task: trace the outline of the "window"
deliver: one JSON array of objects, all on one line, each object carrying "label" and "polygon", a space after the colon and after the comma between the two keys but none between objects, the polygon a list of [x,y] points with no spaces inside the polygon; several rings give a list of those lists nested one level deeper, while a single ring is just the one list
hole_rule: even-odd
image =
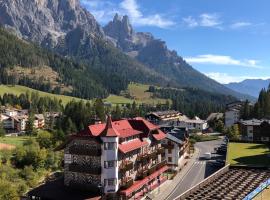
[{"label": "window", "polygon": [[171,154],[172,153],[172,149],[168,149],[168,153]]},{"label": "window", "polygon": [[172,162],[172,157],[168,157],[168,162]]},{"label": "window", "polygon": [[104,179],[104,185],[107,186],[115,186],[116,184],[116,179],[112,178],[113,179]]},{"label": "window", "polygon": [[112,168],[116,166],[116,161],[114,160],[112,161],[104,161],[104,168]]},{"label": "window", "polygon": [[104,145],[104,149],[107,150],[112,150],[116,149],[116,143],[114,142],[105,142]]}]

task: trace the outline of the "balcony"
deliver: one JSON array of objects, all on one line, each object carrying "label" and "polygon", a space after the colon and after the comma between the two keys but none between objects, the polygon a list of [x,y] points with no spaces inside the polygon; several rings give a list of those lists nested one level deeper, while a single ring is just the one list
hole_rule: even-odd
[{"label": "balcony", "polygon": [[157,153],[160,154],[164,154],[165,152],[165,148],[164,147],[160,147],[157,149]]},{"label": "balcony", "polygon": [[143,154],[139,154],[137,157],[137,161],[141,162],[148,159],[149,158],[149,154],[145,153]]},{"label": "balcony", "polygon": [[166,149],[173,149],[174,148],[174,144],[162,144],[162,148],[163,147]]},{"label": "balcony", "polygon": [[69,149],[69,153],[72,154],[80,155],[95,156],[101,156],[101,149],[90,149],[86,148],[83,146],[79,147],[77,146],[71,146]]},{"label": "balcony", "polygon": [[168,163],[166,162],[168,161],[165,160],[161,161],[161,162],[157,164],[156,169],[157,170],[163,167]]},{"label": "balcony", "polygon": [[153,159],[154,161],[156,159],[158,155],[157,152],[158,151],[154,151],[149,154],[149,158]]},{"label": "balcony", "polygon": [[127,177],[122,180],[121,181],[120,188],[122,189],[126,189],[132,186],[134,182],[132,178],[131,177]]},{"label": "balcony", "polygon": [[69,171],[82,173],[86,173],[96,175],[100,175],[101,173],[101,167],[93,167],[84,165],[80,165],[75,163],[73,163],[69,165]]},{"label": "balcony", "polygon": [[123,160],[119,167],[120,172],[124,173],[125,172],[130,170],[133,169],[133,162],[132,161],[128,161],[124,160],[124,162]]},{"label": "balcony", "polygon": [[142,179],[146,177],[148,174],[148,169],[141,169],[140,171],[139,169],[137,175],[138,179]]}]

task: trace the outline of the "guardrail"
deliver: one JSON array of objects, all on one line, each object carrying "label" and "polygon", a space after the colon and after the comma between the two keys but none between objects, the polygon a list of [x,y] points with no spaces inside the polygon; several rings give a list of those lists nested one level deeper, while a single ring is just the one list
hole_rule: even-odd
[{"label": "guardrail", "polygon": [[270,179],[268,179],[268,180],[262,183],[253,191],[246,196],[243,200],[250,200],[252,199],[266,188],[269,186],[270,186]]},{"label": "guardrail", "polygon": [[180,200],[184,199],[192,193],[198,189],[199,189],[203,187],[207,184],[213,180],[217,177],[229,171],[230,164],[229,166],[229,164],[219,170],[202,181],[196,185],[179,196],[174,199],[175,200]]}]

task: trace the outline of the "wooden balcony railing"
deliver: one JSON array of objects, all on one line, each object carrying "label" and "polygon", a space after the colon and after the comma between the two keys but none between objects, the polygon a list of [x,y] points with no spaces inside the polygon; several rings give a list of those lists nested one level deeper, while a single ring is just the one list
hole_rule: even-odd
[{"label": "wooden balcony railing", "polygon": [[174,145],[172,144],[162,144],[162,148],[163,147],[166,149],[173,149],[174,147]]},{"label": "wooden balcony railing", "polygon": [[132,178],[131,177],[127,177],[122,180],[121,181],[120,188],[122,189],[126,189],[132,186],[134,182]]},{"label": "wooden balcony railing", "polygon": [[167,164],[167,161],[165,160],[160,161],[162,162],[153,165],[149,168],[146,169],[142,169],[138,171],[138,178],[141,179],[146,178],[144,177],[148,176],[152,174],[157,170],[163,167]]},{"label": "wooden balcony railing", "polygon": [[86,148],[83,146],[80,147],[76,146],[71,146],[69,149],[69,153],[72,154],[82,155],[93,156],[101,156],[101,149],[90,149]]},{"label": "wooden balcony railing", "polygon": [[148,174],[148,169],[141,169],[140,171],[139,169],[137,175],[138,179],[142,179],[146,177]]},{"label": "wooden balcony railing", "polygon": [[128,161],[124,160],[124,162],[123,160],[119,167],[119,169],[121,172],[125,172],[130,170],[133,169],[133,162],[132,161]]},{"label": "wooden balcony railing", "polygon": [[160,147],[157,149],[157,153],[160,154],[164,154],[165,152],[165,148],[164,147]]},{"label": "wooden balcony railing", "polygon": [[162,160],[161,162],[157,164],[157,170],[163,167],[167,164],[167,161],[166,160]]},{"label": "wooden balcony railing", "polygon": [[83,165],[80,165],[75,163],[71,163],[69,166],[69,171],[76,172],[85,173],[94,174],[92,175],[97,175],[101,174],[101,167],[95,167]]},{"label": "wooden balcony railing", "polygon": [[154,151],[149,154],[149,158],[154,159],[156,159],[158,155],[157,152],[158,151]]},{"label": "wooden balcony railing", "polygon": [[138,154],[137,159],[137,161],[141,161],[140,162],[148,159],[149,158],[149,154],[148,153],[144,153],[142,154]]}]

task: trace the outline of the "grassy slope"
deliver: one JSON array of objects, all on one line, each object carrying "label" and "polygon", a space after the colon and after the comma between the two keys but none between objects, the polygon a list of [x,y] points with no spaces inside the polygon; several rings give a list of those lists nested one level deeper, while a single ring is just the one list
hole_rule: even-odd
[{"label": "grassy slope", "polygon": [[[18,85],[14,86],[0,85],[0,93],[1,97],[4,93],[11,93],[9,94],[19,95],[28,91],[31,93],[32,92],[38,92],[41,97],[49,96],[49,97],[58,99],[59,100],[61,99],[64,105],[65,105],[70,101],[73,99],[77,101],[79,101],[83,99],[68,96],[60,95],[53,94],[36,90],[23,86]],[[86,101],[85,99],[84,101]]]},{"label": "grassy slope", "polygon": [[18,137],[0,137],[0,143],[8,144],[13,145],[17,147],[23,146],[23,143],[29,139],[31,137],[25,136],[20,136]]},{"label": "grassy slope", "polygon": [[267,146],[263,144],[258,144],[238,143],[231,143],[229,144],[228,155],[228,162],[233,165],[249,165],[266,166],[270,166],[270,160],[268,156],[267,158],[267,154],[270,154],[270,152]]},{"label": "grassy slope", "polygon": [[[129,93],[132,98],[127,98],[123,96],[113,95],[108,96],[104,101],[109,102],[113,104],[125,104],[129,103],[132,104],[134,100],[138,103],[140,104],[144,103],[145,104],[155,105],[159,103],[165,104],[167,99],[163,99],[157,98],[152,97],[152,93],[146,91],[149,89],[149,85],[140,84],[134,83],[131,84],[130,83],[128,88],[127,93]],[[14,86],[0,85],[0,96],[1,96],[5,93],[10,93],[15,95],[19,95],[28,91],[31,93],[32,92],[38,92],[41,97],[48,96],[52,98],[55,98],[59,100],[61,99],[64,105],[65,105],[70,101],[73,99],[77,101],[84,100],[79,98],[62,95],[53,94],[32,89],[28,87],[18,85]],[[171,103],[170,99],[169,102]]]},{"label": "grassy slope", "polygon": [[135,83],[131,83],[130,85],[129,83],[128,90],[125,92],[129,93],[132,98],[127,98],[123,96],[111,95],[107,98],[104,100],[113,104],[120,104],[133,103],[133,101],[135,101],[140,104],[144,103],[145,104],[155,105],[159,103],[163,103],[162,104],[166,103],[166,99],[164,99],[156,98],[152,97],[152,93],[146,91],[149,89],[149,85]]}]

